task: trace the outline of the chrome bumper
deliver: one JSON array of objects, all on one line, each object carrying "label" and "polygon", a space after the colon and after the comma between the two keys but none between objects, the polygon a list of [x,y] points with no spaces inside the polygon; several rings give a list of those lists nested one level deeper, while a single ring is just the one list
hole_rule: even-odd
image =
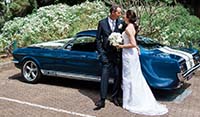
[{"label": "chrome bumper", "polygon": [[199,63],[187,71],[183,74],[183,77],[187,77],[191,75],[190,74],[194,73],[196,69],[198,69],[200,67],[200,63]]},{"label": "chrome bumper", "polygon": [[185,72],[183,73],[179,73],[177,74],[178,78],[181,82],[184,82],[185,80],[189,80],[192,76],[195,71],[199,68],[200,68],[200,63],[199,63],[193,67]]},{"label": "chrome bumper", "polygon": [[20,62],[16,60],[12,60],[12,61],[14,64],[18,64]]}]

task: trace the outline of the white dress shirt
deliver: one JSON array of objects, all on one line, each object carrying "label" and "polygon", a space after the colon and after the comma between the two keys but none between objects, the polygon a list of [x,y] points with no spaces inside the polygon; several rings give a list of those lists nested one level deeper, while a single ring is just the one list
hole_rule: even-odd
[{"label": "white dress shirt", "polygon": [[108,22],[112,31],[114,32],[116,24],[116,20],[112,20],[109,16],[108,18]]}]

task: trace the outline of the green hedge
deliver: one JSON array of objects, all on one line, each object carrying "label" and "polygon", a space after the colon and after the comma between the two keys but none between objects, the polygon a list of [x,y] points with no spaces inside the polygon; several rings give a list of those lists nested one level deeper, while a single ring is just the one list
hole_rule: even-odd
[{"label": "green hedge", "polygon": [[177,5],[173,7],[166,6],[159,8],[155,11],[154,15],[150,16],[149,13],[143,13],[141,19],[141,24],[142,30],[140,33],[143,35],[156,39],[160,42],[171,46],[179,46],[188,47],[193,44],[193,47],[197,48],[200,50],[199,44],[200,38],[200,19],[197,17],[189,14],[189,12],[184,7],[180,5]]},{"label": "green hedge", "polygon": [[72,36],[79,31],[89,29],[96,29],[98,21],[103,18],[107,16],[107,12],[108,10],[105,5],[101,2],[86,2],[79,5],[77,5],[70,7],[67,5],[62,4],[46,6],[47,7],[42,7],[39,9],[34,13],[24,18],[14,18],[14,20],[5,23],[4,27],[2,28],[2,32],[3,32],[0,36],[0,47],[2,48],[13,41],[13,40],[17,40],[18,42],[18,46],[21,47],[26,46],[30,44],[36,43],[53,40],[60,39]]},{"label": "green hedge", "polygon": [[11,3],[7,4],[6,5],[5,0],[0,0],[0,12],[3,14],[0,14],[0,29],[3,26],[4,22],[5,22],[12,19],[14,17],[22,17],[27,15],[28,14],[32,13],[32,11],[35,7],[36,10],[37,6],[37,1],[35,0],[11,0]]},{"label": "green hedge", "polygon": [[[71,7],[67,5],[61,4],[54,5],[43,7],[39,9],[34,13],[24,18],[14,18],[14,20],[6,22],[2,29],[2,33],[0,36],[0,45],[1,51],[3,48],[14,40],[18,40],[18,47],[21,47],[36,43],[53,40],[66,38],[72,36],[79,31],[90,29],[96,29],[98,21],[108,15],[109,9],[105,6],[103,2],[87,2],[77,5]],[[157,40],[161,43],[166,44],[172,46],[176,46],[180,45],[185,47],[189,47],[189,45],[193,45],[193,47],[200,49],[198,44],[200,39],[200,21],[197,17],[190,15],[186,9],[179,5],[173,7],[169,6],[165,6],[158,8],[151,17],[149,13],[143,12],[140,21],[140,27],[143,27],[139,34],[149,37],[153,38]]]}]

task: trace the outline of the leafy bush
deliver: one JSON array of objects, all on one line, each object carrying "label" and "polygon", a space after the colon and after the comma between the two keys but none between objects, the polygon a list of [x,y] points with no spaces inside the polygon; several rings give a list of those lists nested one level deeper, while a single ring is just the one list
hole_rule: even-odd
[{"label": "leafy bush", "polygon": [[140,18],[139,25],[140,23],[140,30],[141,28],[140,34],[145,35],[145,36],[154,38],[161,42],[161,43],[173,46],[177,46],[179,45],[181,46],[188,47],[192,45],[200,50],[199,44],[200,46],[200,19],[195,16],[190,15],[189,11],[179,4],[178,5],[177,0],[104,0],[105,2],[109,4],[116,3],[120,4],[123,8],[127,9],[128,8],[135,10],[135,11]]},{"label": "leafy bush", "polygon": [[192,45],[196,48],[200,49],[199,44],[198,46],[200,39],[200,19],[195,16],[190,15],[188,11],[183,7],[181,5],[177,5],[173,7],[166,6],[158,8],[153,15],[151,15],[147,12],[142,14],[141,20],[141,24],[142,30],[140,33],[143,35],[157,39],[161,43],[173,46],[181,46],[188,47]]},{"label": "leafy bush", "polygon": [[11,3],[9,6],[10,11],[13,17],[25,16],[29,13],[32,13],[32,10],[35,8],[37,8],[37,5],[36,0],[16,0],[12,2]]},{"label": "leafy bush", "polygon": [[0,47],[3,48],[14,40],[18,40],[18,46],[21,47],[26,46],[30,44],[41,42],[58,39],[69,37],[73,35],[79,31],[89,29],[96,29],[98,21],[107,15],[108,10],[107,9],[105,5],[101,2],[86,2],[79,5],[77,5],[70,7],[66,5],[62,4],[54,5],[43,7],[39,9],[34,13],[24,18],[14,18],[14,20],[5,23],[4,27],[2,28],[2,32],[3,32],[0,36]]},{"label": "leafy bush", "polygon": [[[71,7],[67,5],[60,4],[42,7],[32,14],[24,18],[14,18],[14,20],[7,22],[2,29],[2,33],[0,36],[0,48],[3,48],[14,40],[18,40],[18,46],[21,47],[29,45],[35,43],[47,41],[52,40],[60,39],[73,36],[76,33],[82,30],[91,29],[96,29],[98,21],[103,18],[107,16],[109,9],[101,2],[95,1],[97,2],[87,2],[77,5]],[[161,6],[163,7],[153,6],[155,10],[153,14],[148,12],[141,12],[140,23],[141,30],[139,33],[142,35],[156,39],[162,43],[172,46],[176,46],[180,45],[185,47],[189,47],[189,45],[193,45],[193,47],[200,49],[199,45],[200,37],[200,21],[197,17],[190,15],[186,9],[179,5],[173,7],[169,6]]]},{"label": "leafy bush", "polygon": [[32,10],[35,8],[37,8],[37,1],[35,0],[9,0],[12,1],[8,4],[7,5],[5,1],[7,0],[0,0],[0,28],[2,28],[2,27],[6,21],[13,19],[13,17],[21,17],[25,16],[30,13],[32,13]]}]

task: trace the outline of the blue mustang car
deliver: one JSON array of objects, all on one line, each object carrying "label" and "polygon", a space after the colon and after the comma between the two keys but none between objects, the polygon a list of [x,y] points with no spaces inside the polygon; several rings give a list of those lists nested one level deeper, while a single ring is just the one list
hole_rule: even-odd
[{"label": "blue mustang car", "polygon": [[[43,75],[48,76],[55,76],[75,79],[93,81],[100,81],[101,68],[101,64],[99,60],[99,56],[96,50],[96,30],[88,30],[77,33],[74,37],[62,40],[54,41],[31,45],[27,47],[15,49],[13,52],[13,61],[17,68],[21,69],[21,73],[26,82],[31,83],[36,83],[40,80]],[[185,48],[173,49],[167,46],[162,45],[156,42],[149,38],[138,36],[137,38],[137,42],[140,48],[141,52],[140,58],[142,71],[145,78],[148,83],[152,88],[161,89],[174,89],[180,87],[185,81],[190,79],[194,73],[196,69],[200,68],[200,56],[198,50],[190,48]],[[111,76],[110,81],[112,84],[113,79]]]}]

